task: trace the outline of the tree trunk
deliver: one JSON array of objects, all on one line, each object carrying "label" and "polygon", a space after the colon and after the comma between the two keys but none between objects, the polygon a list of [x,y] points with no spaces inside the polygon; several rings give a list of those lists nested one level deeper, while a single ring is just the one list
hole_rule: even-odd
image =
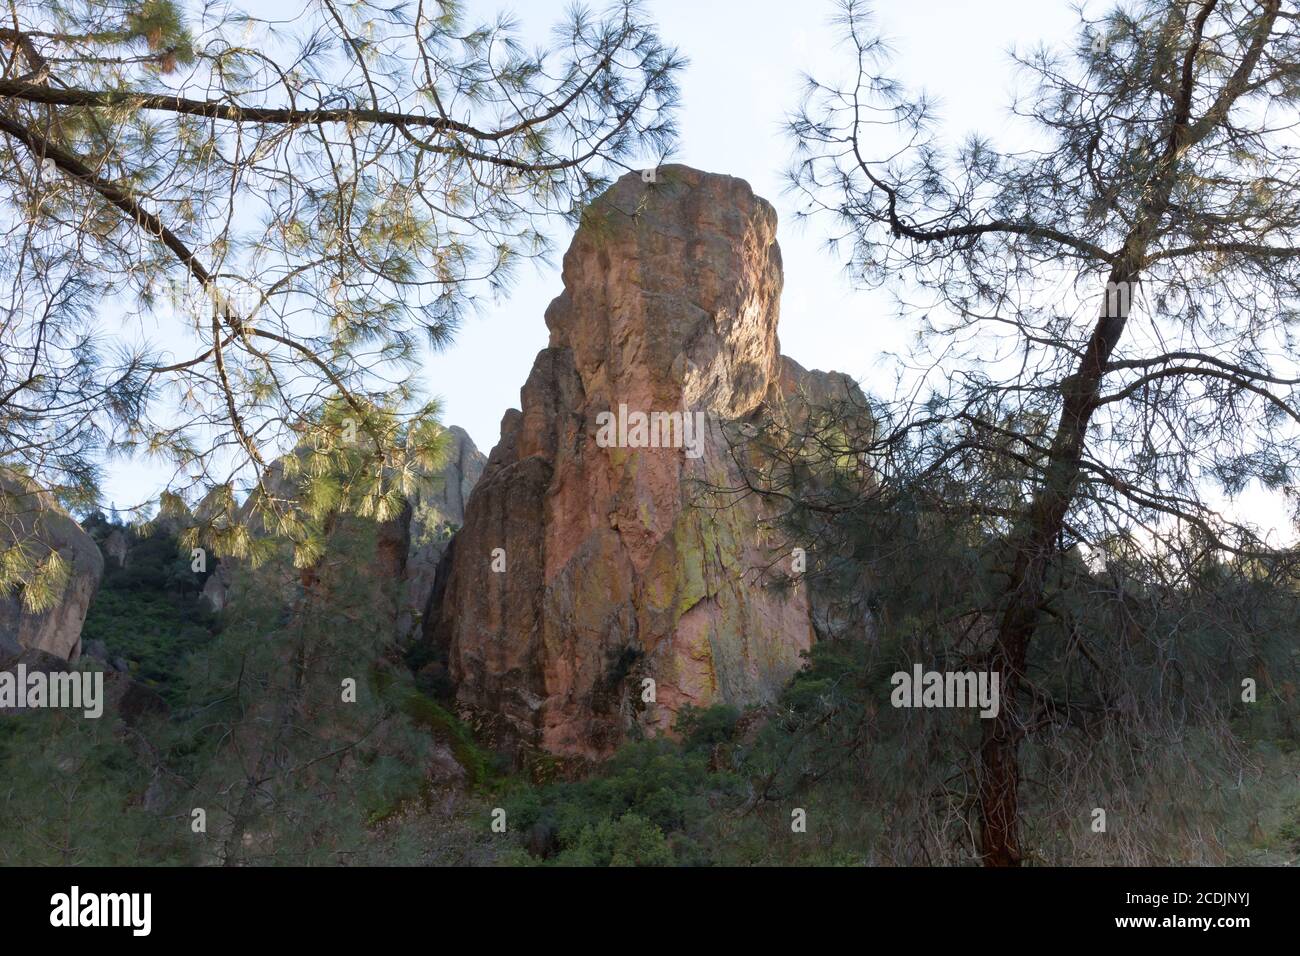
[{"label": "tree trunk", "polygon": [[[1099,397],[1102,378],[1127,322],[1131,298],[1164,215],[1168,211],[1183,154],[1227,118],[1228,111],[1246,89],[1279,14],[1280,0],[1263,0],[1248,51],[1206,115],[1193,125],[1192,110],[1196,80],[1195,66],[1207,21],[1218,0],[1204,0],[1190,26],[1189,41],[1183,60],[1170,129],[1148,190],[1118,253],[1108,260],[1111,266],[1100,316],[1074,374],[1062,382],[1062,409],[1049,453],[1045,474],[1012,538],[1012,569],[1004,593],[997,637],[990,653],[990,668],[1000,671],[1003,691],[999,715],[984,728],[979,785],[982,857],[987,865],[1018,865],[1023,856],[1017,825],[1019,790],[1018,746],[1027,728],[1017,699],[1045,590],[1046,577],[1080,478],[1086,434]],[[1171,16],[1178,18],[1177,29],[1185,29],[1187,9],[1171,6]]]},{"label": "tree trunk", "polygon": [[[1030,502],[1024,520],[1013,539],[1013,564],[1004,596],[996,639],[990,652],[988,670],[1000,674],[1001,698],[998,716],[985,722],[980,755],[979,794],[981,821],[981,856],[986,866],[1013,866],[1021,864],[1023,854],[1018,831],[1019,773],[1018,747],[1027,729],[1018,698],[1025,675],[1028,652],[1043,599],[1047,575],[1080,475],[1086,432],[1095,407],[1105,367],[1122,334],[1130,310],[1127,291],[1117,297],[1107,294],[1099,319],[1075,373],[1062,383],[1063,403],[1044,479]],[[1112,269],[1107,289],[1131,289],[1137,277],[1133,269],[1118,265]]]}]

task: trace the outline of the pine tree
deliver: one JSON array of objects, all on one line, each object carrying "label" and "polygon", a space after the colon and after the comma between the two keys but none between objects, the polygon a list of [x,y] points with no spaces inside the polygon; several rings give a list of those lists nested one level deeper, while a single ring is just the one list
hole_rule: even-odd
[{"label": "pine tree", "polygon": [[[520,262],[551,251],[546,226],[553,216],[576,217],[613,171],[637,158],[652,165],[672,141],[678,58],[632,2],[615,2],[599,16],[577,8],[557,29],[550,49],[527,50],[510,18],[475,24],[453,0],[397,6],[368,2],[311,4],[290,23],[186,0],[19,0],[0,29],[0,207],[7,232],[0,281],[9,291],[0,315],[0,464],[25,468],[43,486],[94,505],[102,463],[111,454],[147,454],[174,470],[168,491],[192,502],[237,480],[262,487],[272,459],[302,444],[338,443],[354,433],[374,480],[405,467],[392,440],[428,437],[435,410],[416,382],[423,347],[443,348],[478,295],[505,290]],[[120,330],[164,327],[160,342],[122,340]]]},{"label": "pine tree", "polygon": [[976,608],[992,623],[983,666],[1002,674],[1004,705],[997,719],[985,722],[977,775],[982,856],[989,864],[1014,865],[1027,857],[1021,838],[1021,745],[1045,719],[1031,652],[1062,612],[1055,598],[1076,548],[1100,562],[1125,553],[1160,559],[1122,562],[1148,576],[1195,580],[1207,560],[1235,559],[1245,571],[1289,577],[1293,555],[1270,548],[1257,528],[1222,513],[1209,489],[1235,494],[1252,482],[1280,492],[1296,482],[1300,375],[1291,356],[1300,280],[1300,159],[1290,141],[1300,119],[1300,37],[1296,17],[1277,0],[1198,0],[1172,3],[1141,0],[1082,23],[1071,50],[1038,49],[1016,59],[1032,86],[1014,105],[1031,132],[1028,148],[1002,149],[977,136],[952,151],[938,143],[933,105],[884,76],[887,55],[861,3],[845,2],[840,21],[856,55],[857,76],[845,87],[810,82],[808,106],[790,126],[802,155],[791,176],[809,214],[833,217],[852,248],[851,269],[869,286],[898,282],[904,313],[917,319],[922,343],[915,367],[933,372],[914,384],[918,399],[882,404],[875,439],[844,449],[880,467],[883,489],[906,487],[916,507],[969,520],[989,542],[990,591]]}]

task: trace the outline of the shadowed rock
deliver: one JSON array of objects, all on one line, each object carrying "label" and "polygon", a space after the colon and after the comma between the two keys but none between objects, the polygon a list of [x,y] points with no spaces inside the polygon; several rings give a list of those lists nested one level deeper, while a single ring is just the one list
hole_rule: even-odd
[{"label": "shadowed rock", "polygon": [[0,471],[0,549],[26,546],[36,559],[43,559],[51,551],[57,551],[70,570],[67,584],[50,609],[40,613],[32,613],[25,608],[17,594],[0,595],[0,644],[37,650],[65,660],[77,660],[81,649],[81,632],[89,605],[103,574],[104,560],[97,544],[49,493],[39,488],[26,477],[10,471]]},{"label": "shadowed rock", "polygon": [[448,428],[451,441],[446,461],[428,491],[412,496],[408,516],[408,551],[405,563],[404,595],[398,623],[398,634],[404,640],[418,637],[435,588],[438,567],[455,533],[463,524],[466,504],[472,490],[482,473],[487,460],[464,430],[455,425]]}]

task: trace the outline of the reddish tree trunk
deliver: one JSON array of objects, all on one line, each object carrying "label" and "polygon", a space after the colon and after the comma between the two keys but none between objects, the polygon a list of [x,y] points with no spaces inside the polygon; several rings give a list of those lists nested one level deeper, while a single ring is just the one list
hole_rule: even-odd
[{"label": "reddish tree trunk", "polygon": [[[1087,428],[1095,408],[1105,367],[1121,336],[1128,316],[1129,297],[1108,298],[1075,374],[1062,383],[1063,404],[1042,483],[1029,504],[1024,521],[1013,541],[1013,566],[1006,589],[997,637],[989,659],[989,670],[1000,674],[1001,698],[998,717],[986,721],[980,757],[979,793],[981,820],[981,857],[987,866],[1012,866],[1020,864],[1023,855],[1018,832],[1019,786],[1019,744],[1026,724],[1020,713],[1019,690],[1024,679],[1029,649],[1044,596],[1047,572],[1056,553],[1065,518],[1079,482]],[[1116,265],[1108,281],[1129,289],[1137,278],[1133,270]]]}]

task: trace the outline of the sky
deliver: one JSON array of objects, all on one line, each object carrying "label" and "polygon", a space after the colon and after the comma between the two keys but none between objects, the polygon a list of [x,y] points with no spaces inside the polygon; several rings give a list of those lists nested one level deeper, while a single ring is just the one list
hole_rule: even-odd
[{"label": "sky", "polygon": [[[806,367],[848,372],[869,392],[890,389],[889,357],[906,350],[912,332],[883,293],[856,290],[843,270],[843,261],[825,248],[826,223],[794,224],[794,198],[785,193],[784,174],[791,160],[791,141],[782,131],[783,120],[799,103],[803,74],[848,69],[850,53],[830,21],[836,10],[833,0],[645,0],[665,41],[678,47],[690,62],[680,78],[679,146],[669,161],[742,178],[777,208],[785,279],[779,334],[783,352]],[[874,22],[893,48],[892,75],[913,90],[923,89],[938,104],[944,140],[955,143],[977,131],[1002,147],[1016,142],[1016,121],[1009,111],[1015,74],[1008,51],[1044,43],[1051,47],[1071,42],[1079,21],[1068,0],[876,0]],[[519,404],[519,391],[548,336],[543,317],[547,305],[561,290],[559,260],[570,239],[565,224],[557,222],[555,260],[524,267],[506,299],[485,302],[465,323],[451,348],[429,357],[424,369],[424,387],[443,401],[443,422],[462,426],[485,454],[495,445],[503,413]],[[554,21],[561,19],[570,0],[469,0],[470,19],[484,20],[500,9],[514,13],[530,43],[545,44]],[[165,477],[162,470],[140,462],[115,464],[106,481],[106,500],[136,503]],[[1251,490],[1239,505],[1252,519],[1267,526],[1290,529],[1282,503]],[[268,16],[266,0],[255,11]]]},{"label": "sky", "polygon": [[[883,366],[888,354],[906,349],[909,331],[892,319],[893,305],[882,295],[855,291],[843,272],[843,262],[824,249],[825,233],[817,223],[795,226],[793,198],[784,194],[784,173],[791,159],[791,142],[781,130],[785,116],[799,104],[802,73],[820,74],[828,63],[847,64],[849,53],[828,23],[836,8],[827,0],[649,0],[647,6],[665,38],[691,60],[681,79],[680,145],[672,160],[704,170],[743,178],[777,209],[785,279],[779,331],[783,352],[806,367],[847,372],[870,390],[873,378],[891,381]],[[996,137],[1008,131],[1011,76],[1008,48],[1070,39],[1077,21],[1066,0],[883,0],[875,5],[876,21],[897,52],[895,75],[912,87],[922,87],[938,98],[955,142],[974,129]],[[428,387],[444,399],[444,421],[462,426],[485,453],[495,444],[503,412],[519,404],[519,393],[538,351],[547,345],[544,308],[561,290],[557,259],[549,268],[525,270],[508,300],[491,305],[465,323],[452,349],[429,360]],[[559,0],[533,0],[508,6],[539,39],[562,6]]]}]

